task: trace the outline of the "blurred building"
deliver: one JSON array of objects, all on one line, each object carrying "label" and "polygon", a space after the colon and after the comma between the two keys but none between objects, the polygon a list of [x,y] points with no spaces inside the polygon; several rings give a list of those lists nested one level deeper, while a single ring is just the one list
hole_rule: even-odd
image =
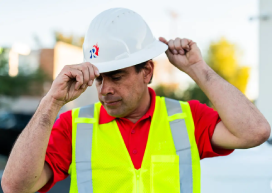
[{"label": "blurred building", "polygon": [[[32,96],[23,95],[16,99],[14,99],[3,97],[0,99],[6,102],[5,103],[9,104],[11,111],[15,112],[30,113],[35,111],[41,99],[49,90],[53,81],[65,65],[82,63],[83,59],[83,53],[81,48],[62,42],[57,42],[53,49],[43,49],[31,51],[28,55],[18,55],[18,66],[15,65],[15,71],[16,73],[16,68],[25,70],[30,73],[35,71],[40,67],[44,73],[49,77],[48,81],[44,83],[43,88],[43,94],[39,94]],[[87,89],[79,98],[66,104],[61,110],[61,112],[77,107],[82,106],[93,103],[98,101],[97,92],[94,86]]]},{"label": "blurred building", "polygon": [[[45,48],[31,51],[28,55],[23,55],[19,54],[18,59],[18,64],[17,68],[24,69],[28,71],[29,73],[33,72],[39,68],[48,76],[49,80],[43,84],[43,95],[39,94],[32,96],[24,95],[15,100],[8,98],[1,99],[10,104],[11,111],[16,112],[21,112],[30,113],[35,111],[41,99],[49,90],[53,81],[65,65],[76,64],[83,62],[83,53],[82,48],[69,44],[62,42],[57,42],[54,47],[55,48],[49,49]],[[159,85],[166,85],[170,87],[175,87],[175,89],[184,90],[188,87],[188,76],[183,73],[181,74],[179,70],[171,64],[165,56],[161,56],[154,60],[155,68],[153,80],[150,86],[154,88]],[[71,109],[75,107],[83,106],[98,101],[97,92],[94,86],[87,89],[79,98],[66,104],[61,110],[61,112]]]},{"label": "blurred building", "polygon": [[[173,97],[172,92],[174,92],[174,95],[179,97],[183,96],[184,91],[188,89],[190,85],[194,82],[187,74],[182,72],[169,62],[168,58],[164,55],[154,59],[154,65],[155,63],[153,78],[152,82],[150,86],[155,89],[157,90],[157,94],[160,95],[166,95],[169,97]],[[164,93],[159,92],[162,88]]]},{"label": "blurred building", "polygon": [[271,76],[272,66],[271,47],[272,43],[272,0],[260,0],[259,6],[260,14],[257,18],[259,21],[259,96],[257,100],[257,106],[267,119],[272,126],[272,103],[270,102],[272,97],[272,93],[271,84],[272,80]]},{"label": "blurred building", "polygon": [[53,78],[54,68],[54,49],[41,49],[39,55],[38,63],[42,69],[48,76],[52,81],[54,77]]}]

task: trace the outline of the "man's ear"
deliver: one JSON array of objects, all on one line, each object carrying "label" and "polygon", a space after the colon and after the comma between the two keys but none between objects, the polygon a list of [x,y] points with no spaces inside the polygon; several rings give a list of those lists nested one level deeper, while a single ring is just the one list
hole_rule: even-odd
[{"label": "man's ear", "polygon": [[143,74],[144,82],[145,84],[149,84],[151,81],[153,75],[154,67],[154,62],[152,60],[148,60],[146,63],[145,67],[144,65]]}]

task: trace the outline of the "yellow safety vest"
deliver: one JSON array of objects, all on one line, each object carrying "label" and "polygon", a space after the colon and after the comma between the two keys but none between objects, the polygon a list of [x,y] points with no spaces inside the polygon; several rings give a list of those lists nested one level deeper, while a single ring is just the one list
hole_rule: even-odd
[{"label": "yellow safety vest", "polygon": [[183,102],[156,96],[155,108],[151,123],[148,139],[141,167],[139,170],[135,169],[120,132],[115,120],[104,124],[99,124],[99,119],[101,103],[97,103],[85,107],[73,109],[72,114],[72,161],[69,170],[71,177],[70,193],[168,193],[200,193],[200,161],[199,154],[195,139],[194,130],[194,124],[189,104],[187,102]]}]

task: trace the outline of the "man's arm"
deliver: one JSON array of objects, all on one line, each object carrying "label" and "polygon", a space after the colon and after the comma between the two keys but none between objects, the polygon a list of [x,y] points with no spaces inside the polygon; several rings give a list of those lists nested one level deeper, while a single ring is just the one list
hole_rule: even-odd
[{"label": "man's arm", "polygon": [[38,108],[30,121],[18,138],[13,148],[7,163],[3,176],[1,184],[5,193],[24,193],[35,192],[45,185],[49,181],[52,176],[52,171],[48,164],[45,161],[45,156],[48,143],[53,124],[60,109],[63,105],[81,95],[86,90],[87,86],[91,86],[95,77],[99,76],[98,68],[89,63],[83,63],[76,65],[70,65],[65,67],[54,81],[48,93],[42,100]]},{"label": "man's arm", "polygon": [[214,106],[218,113],[222,121],[218,123],[215,129],[212,139],[212,144],[219,147],[228,149],[247,148],[253,147],[261,144],[268,139],[270,132],[270,125],[264,117],[259,111],[254,104],[249,101],[238,89],[229,83],[218,75],[205,63],[200,63],[192,69],[191,76],[208,97]]},{"label": "man's arm", "polygon": [[[2,186],[5,193],[14,192],[35,192],[40,188],[47,183],[47,182],[52,176],[52,172],[50,168],[45,165],[45,157],[46,149],[48,144],[49,138],[54,121],[59,111],[61,106],[55,104],[47,98],[43,98],[41,102],[30,122],[22,132],[16,142],[11,153],[4,172],[2,182]],[[35,186],[38,181],[39,187]],[[33,190],[34,185],[36,189],[38,189]]]},{"label": "man's arm", "polygon": [[266,119],[260,112],[240,91],[217,74],[206,64],[201,55],[201,53],[195,42],[191,40],[177,38],[168,42],[164,38],[160,38],[161,41],[167,44],[169,48],[166,53],[171,63],[181,70],[188,74],[198,85],[204,92],[217,110],[222,121],[217,124],[212,139],[213,146],[227,149],[248,148],[259,145],[267,140],[270,135],[270,126]]}]

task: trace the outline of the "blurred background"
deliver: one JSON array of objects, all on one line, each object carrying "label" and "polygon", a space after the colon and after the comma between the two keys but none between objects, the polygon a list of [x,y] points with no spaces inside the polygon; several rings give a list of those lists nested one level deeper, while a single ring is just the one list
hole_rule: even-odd
[{"label": "blurred background", "polygon": [[[90,0],[57,0],[38,1],[30,0],[21,1],[17,0],[0,1],[0,179],[11,149],[16,139],[31,118],[41,99],[49,90],[52,82],[64,65],[81,63],[83,59],[82,45],[84,40],[84,35],[92,19],[101,12],[107,9],[117,7],[125,7],[133,10],[142,16],[147,22],[156,38],[162,36],[169,40],[178,37],[191,39],[198,44],[206,61],[215,71],[245,94],[264,114],[272,125],[272,105],[270,101],[272,94],[270,87],[272,80],[270,73],[272,69],[272,0],[230,0],[226,1],[206,0],[169,0],[165,1],[145,0],[102,0],[98,1]],[[270,140],[261,146],[247,150],[237,150],[229,156],[202,160],[202,193],[244,192],[251,193],[258,191],[264,193],[272,192],[272,148]],[[155,71],[152,85],[158,95],[186,101],[194,99],[211,106],[209,100],[191,78],[171,65],[165,55],[165,53],[155,58]],[[61,112],[98,101],[96,89],[90,86],[86,92],[77,99],[62,107]],[[57,184],[50,192],[68,192],[69,186],[69,179]]]}]

